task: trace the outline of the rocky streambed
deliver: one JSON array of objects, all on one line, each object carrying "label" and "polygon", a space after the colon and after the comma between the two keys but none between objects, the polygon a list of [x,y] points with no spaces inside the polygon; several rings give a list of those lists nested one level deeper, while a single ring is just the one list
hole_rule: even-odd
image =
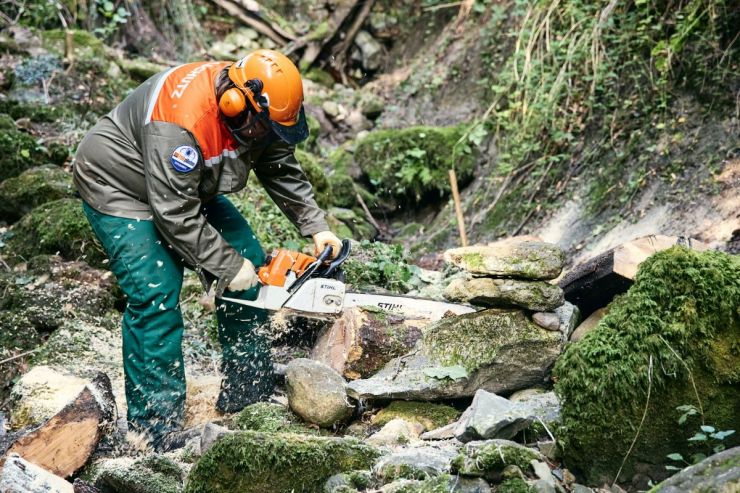
[{"label": "rocky streambed", "polygon": [[[209,337],[206,314],[186,287],[183,308],[189,321],[186,354],[188,377],[187,422],[168,452],[156,453],[125,428],[116,291],[109,273],[55,257],[39,258],[0,276],[4,324],[3,351],[33,351],[30,359],[3,368],[12,383],[5,406],[7,429],[0,438],[5,460],[0,488],[4,491],[158,492],[500,492],[622,491],[616,483],[629,490],[645,489],[670,475],[674,454],[700,453],[700,447],[688,440],[701,424],[718,432],[736,429],[737,411],[737,355],[727,350],[738,335],[738,262],[735,256],[675,247],[654,255],[643,263],[631,289],[610,305],[609,314],[576,343],[569,340],[579,322],[578,308],[564,300],[563,291],[552,281],[563,268],[564,257],[559,248],[528,238],[446,251],[446,269],[435,275],[423,272],[416,291],[442,293],[450,300],[477,305],[478,312],[436,320],[410,319],[359,307],[346,312],[337,320],[308,325],[298,320],[265,328],[274,337],[274,351],[284,381],[268,402],[256,403],[233,415],[220,415],[212,408],[218,391],[217,348]],[[720,491],[740,478],[733,433],[717,441],[727,449],[657,487],[656,491]],[[93,445],[78,467],[62,469],[48,439],[42,455],[33,444],[36,436],[51,436],[81,421],[93,425],[74,439]],[[695,408],[701,403],[679,423],[680,409]]]}]

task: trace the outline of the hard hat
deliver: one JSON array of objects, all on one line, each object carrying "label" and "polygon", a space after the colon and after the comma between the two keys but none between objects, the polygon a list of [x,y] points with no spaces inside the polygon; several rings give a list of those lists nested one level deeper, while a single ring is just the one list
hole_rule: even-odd
[{"label": "hard hat", "polygon": [[219,100],[219,107],[226,116],[233,117],[247,109],[246,100],[250,102],[253,109],[262,116],[267,117],[274,132],[283,140],[291,144],[299,143],[308,137],[308,127],[303,106],[303,90],[301,78],[298,69],[288,57],[274,50],[260,49],[249,54],[229,67],[228,77],[236,87],[226,91]]}]

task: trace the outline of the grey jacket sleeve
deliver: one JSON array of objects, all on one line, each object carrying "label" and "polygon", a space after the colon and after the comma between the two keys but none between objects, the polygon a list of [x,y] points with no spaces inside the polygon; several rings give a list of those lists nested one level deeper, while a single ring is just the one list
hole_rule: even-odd
[{"label": "grey jacket sleeve", "polygon": [[217,294],[221,294],[241,268],[244,260],[207,221],[200,211],[201,203],[198,193],[200,178],[204,164],[201,156],[198,154],[196,166],[190,171],[177,171],[171,160],[172,153],[180,146],[189,146],[198,150],[195,140],[189,132],[174,124],[162,122],[151,122],[144,129],[142,142],[145,176],[148,199],[156,226],[166,240],[182,258],[188,264],[200,273],[204,270],[218,279],[216,287]]},{"label": "grey jacket sleeve", "polygon": [[321,231],[329,230],[324,211],[317,204],[314,198],[314,193],[310,183],[294,154],[294,147],[281,141],[277,141],[269,145],[262,153],[253,168],[256,175],[270,196],[282,211],[296,226],[303,236],[309,236]]}]

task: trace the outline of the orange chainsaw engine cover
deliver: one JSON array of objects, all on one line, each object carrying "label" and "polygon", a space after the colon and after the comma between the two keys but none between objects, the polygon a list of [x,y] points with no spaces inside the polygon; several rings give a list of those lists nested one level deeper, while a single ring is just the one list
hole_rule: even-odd
[{"label": "orange chainsaw engine cover", "polygon": [[268,258],[269,262],[264,266],[260,267],[258,271],[258,276],[262,284],[281,287],[285,286],[287,275],[292,270],[298,278],[309,265],[317,260],[316,258],[305,254],[284,249],[279,249],[272,252]]}]

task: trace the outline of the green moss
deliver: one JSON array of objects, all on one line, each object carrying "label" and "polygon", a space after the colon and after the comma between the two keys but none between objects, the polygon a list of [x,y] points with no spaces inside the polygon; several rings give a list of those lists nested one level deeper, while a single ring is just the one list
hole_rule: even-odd
[{"label": "green moss", "polygon": [[0,113],[0,130],[5,131],[12,130],[16,129],[15,121],[11,116],[5,113]]},{"label": "green moss", "polygon": [[318,432],[302,423],[299,418],[286,407],[279,404],[275,404],[263,402],[259,402],[246,407],[237,415],[234,421],[237,427],[242,430],[247,430],[272,433],[281,432],[313,434],[318,434]]},{"label": "green moss", "polygon": [[[72,30],[72,43],[75,58],[79,59],[96,58],[101,59],[106,58],[105,47],[102,41],[94,36],[91,32],[84,30]],[[60,56],[64,56],[66,51],[66,31],[61,29],[53,29],[51,30],[42,31],[42,42],[45,48]]]},{"label": "green moss", "polygon": [[469,373],[481,367],[493,364],[498,354],[498,349],[504,345],[521,344],[523,348],[520,358],[526,361],[531,355],[532,359],[543,349],[559,343],[561,336],[559,332],[545,330],[537,326],[520,310],[509,310],[489,309],[449,319],[444,319],[427,328],[424,333],[423,342],[427,351],[445,366],[462,365]]},{"label": "green moss", "polygon": [[51,254],[58,253],[68,260],[82,259],[94,266],[101,266],[106,257],[95,236],[83,212],[81,199],[68,198],[46,203],[34,209],[12,227],[4,249],[10,256],[10,260],[21,260],[45,253]]},{"label": "green moss", "polygon": [[485,442],[467,444],[453,460],[451,465],[453,470],[464,476],[491,477],[501,473],[507,465],[515,465],[523,471],[531,470],[530,461],[542,459],[540,455],[535,451],[513,442],[506,440],[490,440]]},{"label": "green moss", "polygon": [[485,263],[483,257],[480,253],[466,253],[461,256],[462,257],[462,261],[468,270],[473,271],[481,271],[485,269]]},{"label": "green moss", "polygon": [[[666,454],[677,452],[689,457],[694,450],[687,440],[693,433],[676,425],[675,407],[686,404],[698,405],[692,378],[704,412],[703,421],[720,429],[738,429],[737,410],[740,406],[737,384],[740,379],[740,310],[740,258],[718,252],[696,252],[679,246],[653,255],[643,263],[630,290],[611,304],[607,316],[579,342],[569,346],[554,368],[558,379],[556,390],[562,403],[563,426],[559,436],[563,443],[564,456],[569,468],[583,474],[590,482],[612,481],[636,434],[646,408],[648,387],[652,392],[642,428],[623,470],[623,478],[631,477],[637,463],[653,464],[660,471],[667,462]],[[727,447],[739,442],[733,434]],[[603,448],[605,440],[611,445]]]},{"label": "green moss", "polygon": [[383,426],[393,419],[400,418],[410,422],[415,422],[421,424],[427,430],[435,429],[446,425],[454,421],[459,417],[460,413],[457,409],[447,405],[427,402],[407,401],[394,401],[388,406],[377,413],[372,419],[373,424]]},{"label": "green moss", "polygon": [[277,248],[288,248],[294,250],[300,250],[307,241],[301,236],[299,231],[292,223],[280,210],[261,185],[254,177],[250,177],[247,186],[244,190],[229,196],[229,198],[248,221],[252,229],[264,248],[270,250]]},{"label": "green moss", "polygon": [[260,493],[268,491],[276,493],[288,493],[292,491],[321,492],[326,481],[332,474],[370,468],[379,454],[377,450],[354,439],[313,437],[302,435],[276,433],[239,432],[222,438],[204,455],[190,473],[186,493],[223,493],[237,491],[244,493]]},{"label": "green moss", "polygon": [[8,99],[4,100],[0,100],[0,113],[5,113],[15,120],[26,118],[35,123],[50,123],[62,118],[70,116],[70,109],[66,107],[62,106],[26,103]]},{"label": "green moss", "polygon": [[391,129],[376,130],[371,132],[357,144],[354,159],[381,196],[398,198],[405,201],[418,202],[427,195],[440,197],[449,192],[448,169],[455,169],[462,186],[471,179],[476,163],[476,153],[469,147],[457,144],[467,127],[463,125],[448,127],[411,127],[399,130]]},{"label": "green moss", "polygon": [[17,176],[6,180],[0,184],[0,219],[12,221],[16,220],[36,207],[45,203],[67,197],[72,197],[74,192],[71,175],[53,164],[27,170]]},{"label": "green moss", "polygon": [[24,132],[13,129],[0,131],[0,182],[20,174],[27,169],[42,163],[47,160],[47,155],[43,147],[37,143],[36,139]]},{"label": "green moss", "polygon": [[422,480],[426,479],[430,476],[423,468],[407,463],[386,463],[374,473],[386,483],[388,483],[399,479]]},{"label": "green moss", "polygon": [[531,493],[535,491],[527,482],[520,478],[512,478],[506,480],[499,485],[496,490],[497,493]]},{"label": "green moss", "polygon": [[102,469],[96,481],[96,486],[113,491],[125,491],[129,493],[180,493],[182,489],[182,479],[183,473],[180,467],[171,460],[162,456],[149,456],[135,462],[128,468],[120,466]]},{"label": "green moss", "polygon": [[329,187],[329,183],[326,177],[326,173],[323,168],[317,157],[310,153],[300,149],[296,149],[295,152],[296,159],[297,159],[309,180],[312,185],[317,203],[324,209],[331,203],[331,195]]},{"label": "green moss", "polygon": [[304,73],[304,77],[312,81],[322,85],[326,87],[331,88],[335,81],[331,74],[322,69],[312,68]]}]

